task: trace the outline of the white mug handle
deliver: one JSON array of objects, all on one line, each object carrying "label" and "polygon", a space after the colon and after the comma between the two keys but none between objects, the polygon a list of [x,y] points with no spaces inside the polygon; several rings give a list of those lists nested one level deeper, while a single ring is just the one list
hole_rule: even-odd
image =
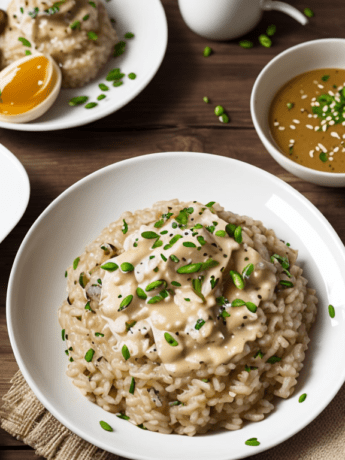
[{"label": "white mug handle", "polygon": [[303,25],[306,25],[308,22],[308,20],[304,14],[294,7],[284,2],[280,1],[266,0],[262,0],[261,7],[264,10],[275,10],[280,11],[290,16]]}]

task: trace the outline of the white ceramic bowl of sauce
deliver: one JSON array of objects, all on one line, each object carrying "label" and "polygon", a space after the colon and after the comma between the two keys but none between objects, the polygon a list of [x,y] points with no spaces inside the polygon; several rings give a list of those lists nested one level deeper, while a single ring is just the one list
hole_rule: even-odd
[{"label": "white ceramic bowl of sauce", "polygon": [[55,101],[60,91],[62,78],[60,69],[51,57],[35,52],[14,62],[0,72],[1,105],[0,106],[0,121],[4,121],[12,123],[24,123],[35,120],[48,111]]},{"label": "white ceramic bowl of sauce", "polygon": [[345,187],[345,173],[339,173],[318,171],[299,164],[291,160],[281,152],[271,134],[269,124],[269,112],[272,101],[275,95],[282,86],[298,75],[315,69],[332,68],[345,69],[345,39],[321,39],[303,43],[288,49],[277,56],[267,64],[256,79],[251,96],[251,112],[253,123],[259,137],[267,150],[276,161],[286,170],[300,178],[319,185],[331,187]]}]

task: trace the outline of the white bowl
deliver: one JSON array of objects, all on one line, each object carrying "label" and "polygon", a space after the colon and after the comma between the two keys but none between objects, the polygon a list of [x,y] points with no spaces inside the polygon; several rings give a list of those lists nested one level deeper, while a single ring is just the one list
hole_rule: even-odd
[{"label": "white bowl", "polygon": [[[15,124],[0,120],[0,127],[14,130],[27,131],[49,131],[65,129],[84,125],[107,116],[120,109],[136,97],[152,80],[159,68],[163,60],[167,46],[168,34],[167,22],[164,10],[160,0],[102,0],[111,18],[116,20],[115,28],[119,39],[126,42],[125,52],[119,57],[115,58],[111,57],[107,63],[97,76],[82,88],[61,90],[53,106],[40,118],[29,123],[21,123]],[[124,83],[121,87],[113,88],[112,83],[105,80],[108,73],[112,68],[120,68],[126,75],[123,79]],[[84,104],[74,107],[69,106],[68,101],[75,96],[89,96],[88,102],[97,102],[98,106],[91,109],[85,109]],[[99,88],[99,83],[106,83],[110,90],[104,93],[107,97],[99,102],[97,98],[102,92]],[[6,9],[11,0],[0,0],[1,8]],[[135,37],[131,39],[124,39],[124,34],[128,32],[134,33]],[[129,79],[127,75],[132,72],[138,76],[135,80]]]},{"label": "white bowl", "polygon": [[30,194],[30,185],[28,176],[23,166],[17,158],[6,148],[0,144],[0,244],[19,221],[23,215],[28,205]]},{"label": "white bowl", "polygon": [[[238,459],[264,451],[288,438],[312,421],[332,399],[345,380],[345,335],[345,249],[335,231],[318,210],[305,198],[291,187],[272,175],[251,165],[235,160],[213,155],[183,152],[175,152],[141,156],[106,167],[81,180],[63,193],[47,208],[30,229],[19,250],[12,269],[7,294],[7,318],[9,335],[15,356],[26,380],[44,406],[63,424],[83,438],[108,451],[131,459],[150,460],[222,460]],[[150,206],[156,201],[175,198],[186,200],[219,201],[227,209],[261,219],[267,227],[274,228],[278,235],[299,250],[299,260],[312,287],[316,288],[320,303],[316,323],[313,328],[311,345],[295,393],[291,398],[277,402],[277,409],[262,422],[246,424],[244,428],[236,432],[223,431],[190,438],[174,435],[165,435],[142,430],[93,404],[83,397],[65,374],[67,362],[56,313],[66,294],[65,269],[101,231],[106,226],[126,210],[132,211]],[[256,436],[261,444],[257,448],[244,445],[246,440]],[[103,419],[115,429],[110,433],[102,430],[98,424]],[[334,319],[329,318],[327,306],[334,304],[336,315]],[[303,405],[297,402],[303,392],[309,395]]]},{"label": "white bowl", "polygon": [[251,115],[256,130],[264,146],[275,160],[284,168],[296,176],[305,180],[319,185],[333,187],[345,187],[345,173],[331,173],[314,170],[296,163],[285,156],[280,150],[270,133],[268,118],[271,103],[278,90],[291,79],[300,74],[314,69],[327,68],[340,68],[345,69],[345,39],[321,39],[303,43],[288,49],[277,56],[267,64],[256,79],[251,96]]}]

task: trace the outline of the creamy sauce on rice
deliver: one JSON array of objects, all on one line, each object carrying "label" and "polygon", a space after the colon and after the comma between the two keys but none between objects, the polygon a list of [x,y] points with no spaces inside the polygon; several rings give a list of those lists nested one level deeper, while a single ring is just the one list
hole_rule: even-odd
[{"label": "creamy sauce on rice", "polygon": [[[114,264],[119,268],[107,272],[103,279],[100,306],[100,312],[117,341],[114,351],[121,350],[124,344],[128,347],[131,356],[139,356],[144,340],[141,330],[152,331],[155,343],[149,356],[154,361],[158,356],[169,374],[177,376],[184,375],[204,363],[217,366],[241,353],[246,343],[262,336],[262,324],[266,321],[260,310],[251,311],[245,306],[233,306],[234,300],[240,299],[257,307],[264,301],[271,300],[277,280],[273,264],[265,262],[256,250],[238,243],[226,230],[227,223],[211,211],[213,209],[194,202],[188,203],[184,215],[188,217],[188,223],[176,225],[175,216],[162,217],[159,228],[155,223],[141,226],[139,230],[129,233],[124,243],[124,252],[120,255],[109,259],[108,263]],[[236,287],[230,275],[230,269],[241,274],[248,264],[254,264],[254,271],[247,277],[243,277],[245,284],[243,290]],[[125,322],[132,323],[137,322],[136,326],[125,332],[120,332]],[[120,306],[124,299],[130,300],[128,306]],[[157,286],[151,290],[150,284],[155,282]],[[193,287],[193,283],[198,283],[200,289]],[[200,265],[209,264],[210,268]],[[170,340],[165,337],[168,332]]]}]

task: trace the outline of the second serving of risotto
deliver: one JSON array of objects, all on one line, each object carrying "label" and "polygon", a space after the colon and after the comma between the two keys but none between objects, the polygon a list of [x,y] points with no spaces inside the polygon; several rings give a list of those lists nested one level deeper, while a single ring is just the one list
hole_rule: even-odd
[{"label": "second serving of risotto", "polygon": [[177,433],[191,436],[220,428],[237,431],[245,421],[259,421],[274,409],[273,396],[287,398],[293,393],[309,343],[308,332],[315,318],[317,300],[314,290],[308,288],[300,267],[296,264],[297,252],[258,221],[226,211],[217,203],[181,202],[174,200],[155,203],[152,208],[124,214],[101,233],[67,269],[68,297],[59,310],[59,319],[69,361],[67,374],[86,397],[106,410],[142,428],[163,433]]}]

